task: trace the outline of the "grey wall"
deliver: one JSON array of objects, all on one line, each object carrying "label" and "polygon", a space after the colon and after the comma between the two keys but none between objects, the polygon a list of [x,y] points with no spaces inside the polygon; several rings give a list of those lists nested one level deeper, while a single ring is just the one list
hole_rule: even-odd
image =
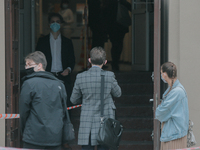
[{"label": "grey wall", "polygon": [[200,71],[199,67],[200,59],[200,20],[199,16],[200,12],[200,0],[169,0],[169,20],[168,27],[169,25],[168,32],[168,49],[169,61],[173,62],[177,65],[178,69],[178,78],[185,88],[188,94],[189,110],[190,119],[194,122],[194,132],[197,142],[196,146],[200,146],[200,129],[199,131],[200,121],[199,117],[200,113],[200,97],[199,93],[200,87],[200,77],[199,79]]}]

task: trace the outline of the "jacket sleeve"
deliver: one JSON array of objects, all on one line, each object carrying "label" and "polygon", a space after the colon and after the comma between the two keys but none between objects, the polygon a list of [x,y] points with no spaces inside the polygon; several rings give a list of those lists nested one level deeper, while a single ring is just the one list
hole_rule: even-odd
[{"label": "jacket sleeve", "polygon": [[37,51],[42,51],[43,53],[43,50],[41,46],[42,46],[42,40],[43,39],[39,38],[37,43],[36,50]]},{"label": "jacket sleeve", "polygon": [[121,95],[121,89],[117,82],[116,78],[115,80],[115,76],[114,73],[112,78],[113,80],[111,90],[111,92],[112,96],[116,97],[120,97]]},{"label": "jacket sleeve", "polygon": [[[73,70],[75,65],[75,61],[74,50],[73,44],[71,40],[70,39],[68,47],[69,51],[67,55],[71,55],[69,56],[67,61],[68,61],[67,65],[68,63],[68,66],[66,66],[71,68],[71,73]],[[65,69],[67,69],[66,67]]]},{"label": "jacket sleeve", "polygon": [[158,119],[162,124],[162,122],[166,122],[168,120],[172,117],[171,110],[175,104],[179,102],[181,98],[182,97],[183,97],[180,92],[176,90],[172,90],[167,96],[165,100],[163,100],[161,104],[157,107],[155,117],[156,115],[156,119]]},{"label": "jacket sleeve", "polygon": [[[73,104],[76,104],[81,103],[82,99],[82,95],[80,87],[78,83],[78,79],[77,79],[76,79],[72,93],[70,100]],[[78,74],[77,77],[78,78]]]},{"label": "jacket sleeve", "polygon": [[23,83],[20,96],[19,105],[20,121],[20,128],[22,135],[26,124],[27,119],[30,113],[31,103],[32,100],[31,95],[32,91],[31,93],[31,88],[29,84],[26,82],[24,82],[24,85]]}]

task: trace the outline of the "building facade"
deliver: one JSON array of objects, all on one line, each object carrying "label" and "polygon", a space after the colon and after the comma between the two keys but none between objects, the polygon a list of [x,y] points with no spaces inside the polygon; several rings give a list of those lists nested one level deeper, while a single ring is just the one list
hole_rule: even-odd
[{"label": "building facade", "polygon": [[[166,60],[174,62],[177,66],[178,70],[178,77],[180,81],[184,86],[186,90],[188,95],[189,105],[189,112],[190,118],[194,123],[194,132],[197,142],[197,146],[200,146],[200,131],[198,128],[200,125],[200,121],[198,117],[200,114],[200,97],[199,93],[200,86],[199,82],[200,82],[199,76],[200,72],[199,65],[200,49],[200,20],[199,16],[200,12],[200,0],[164,0],[161,8],[165,14],[160,15],[165,18],[161,18],[162,31],[160,32],[165,35],[160,37],[162,42],[161,50],[165,49],[164,57],[161,57],[161,62],[165,56]],[[6,50],[5,45],[5,3],[10,0],[0,0],[0,16],[1,20],[0,25],[0,70],[1,70],[0,77],[0,114],[4,114],[6,111],[6,75],[5,71],[6,67],[5,58],[5,54]],[[4,147],[6,142],[5,143],[6,131],[5,120],[0,119],[0,146]]]}]

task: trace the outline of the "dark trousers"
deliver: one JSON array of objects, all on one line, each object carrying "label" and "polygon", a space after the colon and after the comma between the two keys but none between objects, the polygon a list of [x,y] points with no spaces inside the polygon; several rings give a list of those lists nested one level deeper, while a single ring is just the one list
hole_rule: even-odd
[{"label": "dark trousers", "polygon": [[[69,107],[73,105],[70,100],[71,95],[72,93],[71,78],[70,74],[66,76],[62,76],[61,73],[63,72],[57,72],[59,73],[54,74],[56,73],[53,73],[55,77],[59,78],[58,79],[63,81],[64,83],[67,95],[67,107]],[[69,115],[71,119],[71,112],[69,109],[68,113],[69,111]]]},{"label": "dark trousers", "polygon": [[115,70],[119,70],[119,62],[123,47],[123,41],[125,34],[125,32],[121,31],[122,32],[118,31],[115,31],[114,29],[109,32],[109,37],[112,44],[111,52],[112,62],[112,69]]},{"label": "dark trousers", "polygon": [[23,142],[23,148],[30,149],[46,149],[57,150],[61,150],[61,145],[57,146],[44,146],[34,145],[29,143]]}]

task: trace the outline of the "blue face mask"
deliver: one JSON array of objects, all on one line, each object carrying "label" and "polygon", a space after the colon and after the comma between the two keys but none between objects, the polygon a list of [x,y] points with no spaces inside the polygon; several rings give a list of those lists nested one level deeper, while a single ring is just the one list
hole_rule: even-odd
[{"label": "blue face mask", "polygon": [[161,73],[161,78],[164,83],[168,83],[167,82],[162,76],[162,75]]},{"label": "blue face mask", "polygon": [[51,28],[53,32],[57,32],[60,28],[60,24],[56,23],[52,23],[50,26],[50,28]]}]

